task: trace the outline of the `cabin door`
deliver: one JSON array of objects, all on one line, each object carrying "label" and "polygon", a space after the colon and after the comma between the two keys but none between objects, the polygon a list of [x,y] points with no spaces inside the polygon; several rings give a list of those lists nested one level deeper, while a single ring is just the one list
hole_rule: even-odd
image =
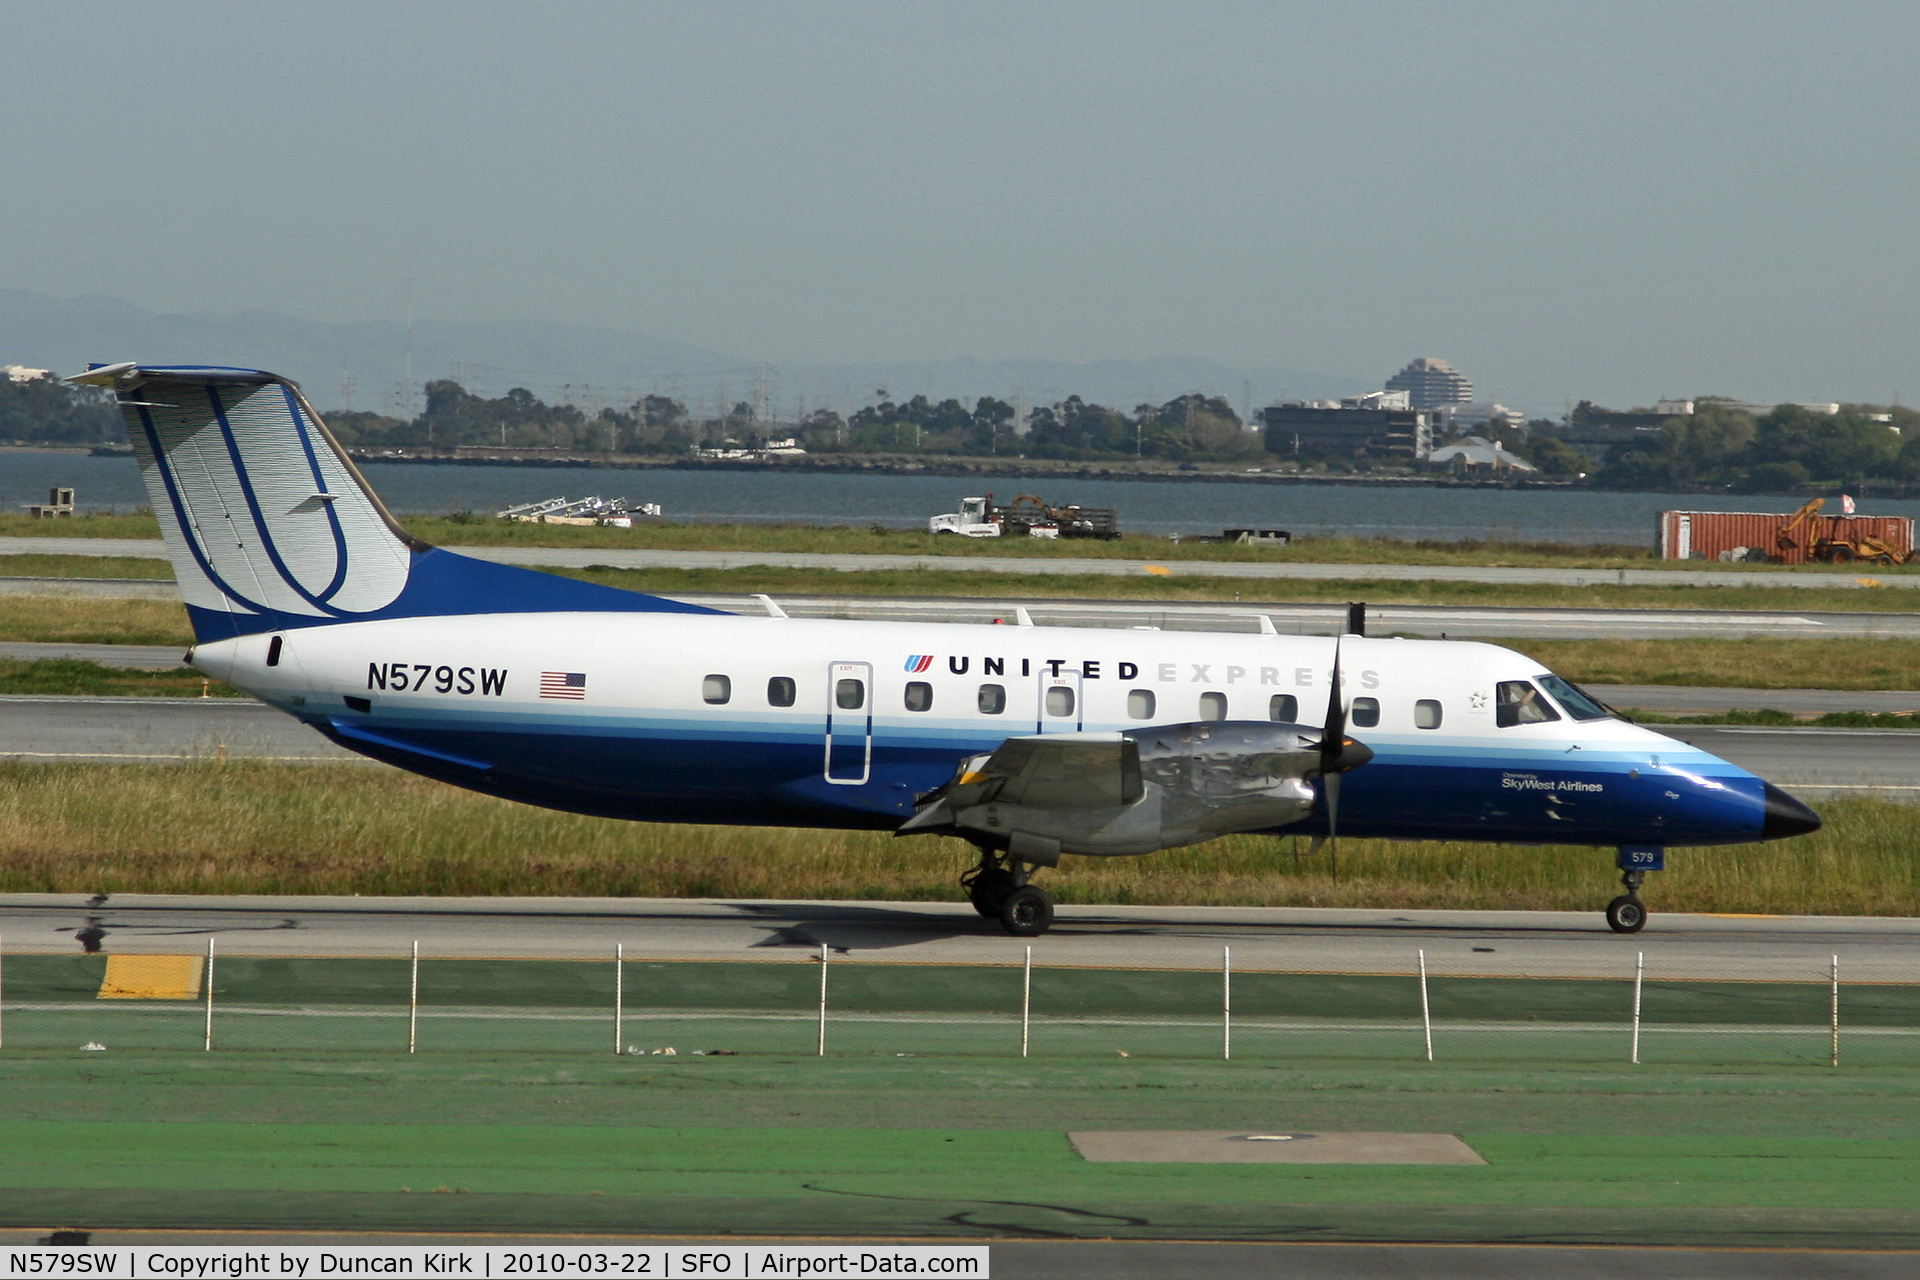
[{"label": "cabin door", "polygon": [[1069,669],[1063,666],[1055,674],[1044,666],[1038,674],[1037,734],[1079,731],[1084,721],[1081,674],[1078,669]]},{"label": "cabin door", "polygon": [[871,771],[873,715],[872,708],[874,694],[871,664],[862,662],[836,662],[830,664],[828,684],[828,708],[825,733],[824,774],[826,782],[843,785],[859,785],[867,782]]}]

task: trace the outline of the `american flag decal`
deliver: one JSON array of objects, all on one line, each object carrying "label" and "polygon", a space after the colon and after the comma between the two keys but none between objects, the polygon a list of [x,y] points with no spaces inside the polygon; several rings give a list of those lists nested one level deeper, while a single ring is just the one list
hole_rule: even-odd
[{"label": "american flag decal", "polygon": [[586,673],[543,671],[540,676],[539,697],[546,698],[584,700],[586,688]]}]

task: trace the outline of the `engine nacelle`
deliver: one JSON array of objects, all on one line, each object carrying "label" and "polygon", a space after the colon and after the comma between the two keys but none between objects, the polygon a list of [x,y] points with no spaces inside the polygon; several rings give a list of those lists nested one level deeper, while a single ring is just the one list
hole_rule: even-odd
[{"label": "engine nacelle", "polygon": [[[1102,856],[1143,854],[1240,832],[1267,829],[1296,822],[1311,812],[1317,796],[1310,780],[1322,772],[1321,730],[1306,726],[1260,722],[1195,722],[1106,734],[1061,734],[1009,739],[994,753],[965,760],[953,780],[923,798],[917,813],[896,833],[945,832],[1044,866],[1056,863],[1062,853]],[[1372,755],[1362,744],[1345,739],[1333,766],[1336,772],[1360,766]]]}]

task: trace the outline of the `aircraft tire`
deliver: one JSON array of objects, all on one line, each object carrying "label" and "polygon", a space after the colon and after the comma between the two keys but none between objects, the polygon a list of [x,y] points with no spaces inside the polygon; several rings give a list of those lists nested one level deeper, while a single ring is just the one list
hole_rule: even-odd
[{"label": "aircraft tire", "polygon": [[1642,901],[1636,895],[1628,894],[1614,898],[1606,907],[1606,919],[1610,928],[1617,933],[1630,934],[1639,932],[1645,925],[1648,913]]},{"label": "aircraft tire", "polygon": [[1002,902],[1014,888],[1011,874],[999,868],[981,872],[967,887],[968,897],[973,907],[980,916],[987,919],[999,919]]},{"label": "aircraft tire", "polygon": [[1016,937],[1034,937],[1046,932],[1053,920],[1054,906],[1049,896],[1036,886],[1030,884],[1013,890],[1000,902],[999,917],[1006,931]]}]

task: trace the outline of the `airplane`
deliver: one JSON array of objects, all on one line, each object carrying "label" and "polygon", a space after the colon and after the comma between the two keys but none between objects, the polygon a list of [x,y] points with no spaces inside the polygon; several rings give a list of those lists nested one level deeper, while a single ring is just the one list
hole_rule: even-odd
[{"label": "airplane", "polygon": [[1819,815],[1769,782],[1693,746],[1629,722],[1529,657],[1492,644],[1336,635],[1216,634],[1030,625],[956,625],[788,618],[769,597],[756,617],[469,558],[420,542],[388,511],[292,380],[249,368],[95,365],[71,381],[112,390],[120,406],[197,639],[185,660],[365,756],[473,791],[558,810],[639,821],[859,829],[955,835],[978,852],[960,881],[974,909],[1016,936],[1037,936],[1053,923],[1053,901],[1032,877],[1067,856],[1138,856],[1238,832],[1309,837],[1315,850],[1341,836],[1613,847],[1624,890],[1605,909],[1612,930],[1637,933],[1648,917],[1638,890],[1671,848],[1759,842],[1818,830]]}]

